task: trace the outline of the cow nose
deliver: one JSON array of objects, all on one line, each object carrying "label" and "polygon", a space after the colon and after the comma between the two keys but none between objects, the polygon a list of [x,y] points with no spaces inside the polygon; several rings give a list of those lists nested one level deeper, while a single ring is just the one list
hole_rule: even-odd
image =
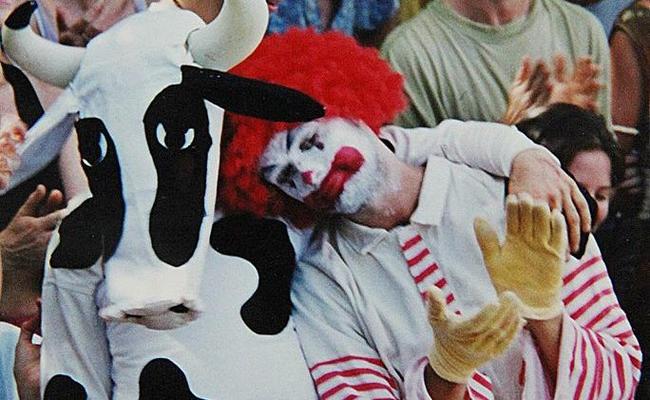
[{"label": "cow nose", "polygon": [[305,184],[310,185],[312,184],[313,171],[309,170],[311,171],[306,171],[301,173],[301,175],[302,179]]}]

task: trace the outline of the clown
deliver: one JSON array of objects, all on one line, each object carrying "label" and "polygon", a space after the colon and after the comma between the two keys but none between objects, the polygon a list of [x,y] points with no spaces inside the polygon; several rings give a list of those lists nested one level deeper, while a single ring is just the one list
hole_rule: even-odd
[{"label": "clown", "polygon": [[[258,122],[239,116],[232,117],[235,134],[224,152],[221,186],[224,204],[232,208],[277,212],[298,221],[295,200],[302,204],[303,216],[323,215],[296,271],[292,289],[295,322],[309,368],[321,398],[461,399],[631,398],[639,378],[641,355],[636,339],[614,294],[595,241],[590,237],[584,257],[566,260],[567,240],[564,220],[558,211],[524,193],[506,198],[506,193],[521,185],[515,181],[517,152],[510,152],[518,134],[510,128],[491,124],[448,122],[432,130],[407,131],[394,127],[381,127],[401,105],[383,103],[401,96],[399,81],[391,94],[391,79],[381,81],[386,86],[372,87],[373,75],[382,65],[368,62],[369,54],[333,34],[318,36],[293,32],[266,40],[249,60],[238,67],[238,73],[301,89],[327,106],[327,117],[298,126]],[[492,139],[466,140],[462,130],[509,131],[513,135],[496,147]],[[535,185],[564,176],[543,164]],[[436,153],[459,161],[470,160],[494,175],[443,160]],[[309,62],[285,58],[287,49],[298,47]],[[256,144],[242,152],[240,145],[256,132]],[[460,135],[455,142],[439,144],[450,131]],[[503,246],[499,243],[498,234],[507,234]],[[387,139],[395,154],[379,139]],[[512,176],[510,183],[496,176]],[[253,192],[257,197],[241,202]],[[332,83],[348,80],[339,87]]]},{"label": "clown", "polygon": [[[69,200],[67,214],[48,248],[43,291],[43,318],[42,387],[47,398],[76,388],[93,399],[112,397],[111,369],[119,370],[119,359],[110,354],[106,332],[129,325],[163,330],[180,327],[197,318],[202,310],[199,295],[204,264],[215,263],[210,242],[214,213],[223,108],[262,118],[285,121],[304,121],[322,115],[322,106],[296,91],[236,77],[225,72],[248,55],[260,41],[267,25],[269,4],[263,0],[227,0],[216,19],[207,24],[194,13],[163,1],[148,11],[126,18],[92,41],[85,50],[53,44],[35,35],[27,24],[36,4],[24,3],[13,12],[3,28],[3,46],[12,61],[43,81],[66,89],[57,101],[29,131],[18,151],[22,163],[11,178],[9,189],[42,168],[55,156],[75,124],[83,169],[89,183],[86,192]],[[114,397],[132,399],[139,388],[145,398],[159,398],[164,388],[155,386],[156,379],[167,379],[172,385],[184,375],[163,361],[149,360],[133,375],[136,382]],[[208,370],[202,362],[195,361],[191,370]],[[200,380],[209,388],[209,379]],[[109,345],[119,348],[118,341]]]}]

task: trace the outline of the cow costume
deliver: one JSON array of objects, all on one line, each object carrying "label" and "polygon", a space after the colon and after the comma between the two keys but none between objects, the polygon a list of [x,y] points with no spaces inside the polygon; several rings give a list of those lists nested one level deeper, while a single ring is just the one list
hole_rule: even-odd
[{"label": "cow costume", "polygon": [[[88,192],[68,200],[67,216],[54,234],[47,253],[43,293],[42,391],[47,398],[59,398],[58,393],[76,393],[79,398],[234,398],[260,398],[277,379],[260,368],[249,373],[259,377],[260,387],[246,386],[241,374],[264,358],[283,363],[297,382],[285,381],[309,397],[314,395],[288,316],[288,285],[294,253],[274,246],[279,272],[259,264],[264,248],[253,254],[243,241],[257,238],[246,229],[256,229],[279,238],[286,236],[286,228],[271,221],[220,221],[213,227],[223,108],[260,118],[291,122],[310,120],[324,115],[321,105],[299,92],[223,73],[248,55],[262,39],[269,17],[265,0],[227,0],[216,20],[206,25],[197,15],[165,2],[125,19],[92,41],[86,49],[55,45],[35,35],[27,25],[36,3],[26,2],[14,11],[3,26],[3,47],[13,62],[43,81],[66,88],[54,105],[32,126],[19,150],[21,165],[15,172],[7,190],[35,173],[54,157],[75,125],[83,167],[89,182]],[[261,278],[256,291],[254,269],[280,277],[286,296],[274,296]],[[199,316],[203,298],[210,316],[177,330]],[[225,348],[204,343],[206,331],[214,335]],[[266,346],[259,345],[260,335],[273,335],[274,340]],[[210,369],[230,363],[233,367],[220,372]],[[283,313],[268,308],[277,304]],[[202,334],[193,340],[194,329]],[[238,228],[231,234],[223,229]]]}]

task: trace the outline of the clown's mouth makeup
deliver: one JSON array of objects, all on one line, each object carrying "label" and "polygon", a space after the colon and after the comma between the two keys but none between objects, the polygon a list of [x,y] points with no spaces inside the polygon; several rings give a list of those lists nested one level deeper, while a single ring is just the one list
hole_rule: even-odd
[{"label": "clown's mouth makeup", "polygon": [[333,160],[328,173],[321,183],[318,189],[308,195],[305,199],[305,204],[314,209],[332,209],[344,189],[345,184],[355,173],[359,171],[365,160],[361,153],[355,148],[346,146],[341,148],[336,154]]}]

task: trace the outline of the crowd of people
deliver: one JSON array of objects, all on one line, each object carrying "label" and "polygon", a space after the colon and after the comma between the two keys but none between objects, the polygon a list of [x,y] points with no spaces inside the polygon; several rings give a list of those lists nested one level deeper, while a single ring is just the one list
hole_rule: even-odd
[{"label": "crowd of people", "polygon": [[520,399],[650,399],[650,386],[641,354],[650,346],[650,316],[644,300],[650,274],[650,1],[476,0],[38,0],[0,3],[4,23],[0,119],[0,397],[8,399],[286,399]]}]

